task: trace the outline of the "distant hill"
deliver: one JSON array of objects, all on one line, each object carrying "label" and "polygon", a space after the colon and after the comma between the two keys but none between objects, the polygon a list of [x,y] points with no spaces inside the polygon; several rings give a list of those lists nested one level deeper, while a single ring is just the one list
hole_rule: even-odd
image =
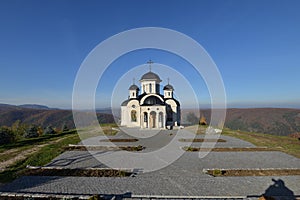
[{"label": "distant hill", "polygon": [[49,110],[50,108],[49,107],[44,105],[30,104],[22,104],[24,105],[19,105],[19,107],[26,108],[38,109],[42,109]]},{"label": "distant hill", "polygon": [[[227,109],[226,121],[224,126],[234,130],[241,130],[251,132],[255,132],[266,133],[276,135],[288,135],[298,133],[300,132],[300,109],[274,108],[260,108],[236,109],[230,108],[232,109]],[[203,114],[209,123],[210,117],[211,110],[207,109],[201,110],[201,114],[192,110],[187,109],[182,111],[183,117],[192,111],[198,117]]]},{"label": "distant hill", "polygon": [[[43,105],[41,109],[40,106],[33,106],[34,108],[25,106],[25,107],[21,106],[17,106],[5,104],[0,104],[0,126],[5,125],[10,126],[19,119],[21,123],[30,124],[35,124],[44,127],[51,125],[55,127],[60,128],[64,123],[70,128],[74,128],[73,115],[72,111],[70,110],[50,109],[46,109]],[[104,113],[97,113],[98,121],[101,123],[114,123],[114,118],[112,114]],[[90,115],[90,112],[85,112],[86,116]]]},{"label": "distant hill", "polygon": [[[224,126],[234,130],[239,130],[253,132],[267,133],[275,135],[288,135],[300,133],[300,109],[270,108],[256,108],[242,109],[227,109],[226,121]],[[73,128],[74,126],[72,110],[64,110],[48,108],[47,106],[33,105],[18,106],[5,104],[0,104],[0,126],[4,125],[11,126],[15,121],[19,120],[23,123],[30,124],[36,124],[45,127],[49,125],[60,128],[64,122],[68,127]],[[199,112],[191,109],[182,109],[182,121],[188,124],[187,117],[188,113],[194,113],[197,118],[196,121],[199,120],[200,115],[203,115],[209,124],[211,110],[207,109],[204,109]],[[97,109],[97,114],[98,120],[102,123],[114,123],[114,116],[110,113],[112,112],[110,108],[104,109]],[[119,111],[113,111],[118,117],[119,115]],[[90,115],[90,112],[86,111],[86,116]]]}]

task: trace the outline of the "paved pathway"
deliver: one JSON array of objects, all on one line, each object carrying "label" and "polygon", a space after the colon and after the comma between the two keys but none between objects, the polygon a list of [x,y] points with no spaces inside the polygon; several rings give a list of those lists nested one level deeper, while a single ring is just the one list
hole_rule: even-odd
[{"label": "paved pathway", "polygon": [[[177,160],[169,166],[154,172],[143,173],[143,169],[136,177],[125,177],[121,178],[105,177],[98,178],[94,177],[22,177],[7,185],[1,188],[0,191],[13,192],[26,192],[56,194],[116,194],[143,195],[159,195],[200,196],[241,196],[256,197],[263,194],[271,189],[273,195],[287,195],[291,190],[295,196],[300,195],[300,176],[287,176],[273,177],[269,176],[259,177],[212,177],[204,173],[202,169],[213,168],[300,168],[300,159],[294,157],[281,152],[271,151],[264,152],[210,152],[206,157],[199,159],[199,152],[187,152]],[[107,167],[102,164],[89,153],[85,151],[70,151],[62,154],[53,160],[48,166],[56,166],[68,168]],[[155,150],[168,143],[176,136],[175,131],[163,131],[153,137],[140,139],[138,142],[130,143],[123,143],[117,145],[144,145],[148,151]],[[215,145],[218,147],[254,147],[250,143],[234,138],[226,136],[220,136],[227,141]],[[100,158],[108,155],[112,152],[99,151],[91,153]],[[101,137],[96,137],[83,142],[98,145]],[[119,132],[115,138],[128,138],[129,136]],[[179,132],[179,138],[187,138],[190,136]],[[272,179],[277,180],[283,180],[276,183],[280,183],[276,188]],[[110,145],[107,143],[100,143],[104,145]],[[176,144],[184,146],[180,142]],[[192,145],[200,145],[198,142]],[[198,134],[197,137],[204,137]]]}]

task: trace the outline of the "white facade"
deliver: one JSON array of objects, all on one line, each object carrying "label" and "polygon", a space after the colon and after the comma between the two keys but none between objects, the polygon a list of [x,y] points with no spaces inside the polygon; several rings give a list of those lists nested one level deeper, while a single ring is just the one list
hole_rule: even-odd
[{"label": "white facade", "polygon": [[[134,84],[130,86],[129,91],[129,98],[122,103],[121,108],[121,126],[134,127],[146,128],[151,129],[163,129],[169,126],[180,126],[180,104],[177,100],[173,98],[173,87],[169,84],[164,87],[164,95],[160,95],[160,83],[161,81],[158,75],[150,71],[142,76],[140,80],[141,85],[141,89]],[[139,91],[142,93],[139,96]]]}]

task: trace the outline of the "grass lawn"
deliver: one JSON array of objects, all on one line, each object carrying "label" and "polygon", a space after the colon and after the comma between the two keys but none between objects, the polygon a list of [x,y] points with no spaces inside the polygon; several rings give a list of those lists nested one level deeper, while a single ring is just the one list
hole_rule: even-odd
[{"label": "grass lawn", "polygon": [[268,134],[247,132],[237,131],[236,131],[225,128],[226,129],[223,129],[222,135],[225,135],[235,137],[249,142],[259,147],[262,147],[275,148],[281,151],[294,156],[298,158],[300,158],[300,141],[296,138],[294,138],[286,136],[277,136]]},{"label": "grass lawn", "polygon": [[[280,136],[263,133],[257,133],[242,131],[236,130],[232,130],[228,128],[224,128],[221,134],[221,135],[225,135],[241,139],[251,143],[257,146],[258,147],[266,147],[272,150],[277,149],[275,150],[281,151],[294,156],[298,158],[300,158],[300,140],[297,139],[299,138],[295,138],[287,136]],[[208,126],[199,126],[199,129],[194,129],[198,126],[196,125],[190,127],[186,127],[187,130],[193,130],[194,133],[198,135],[205,134],[205,131]]]},{"label": "grass lawn", "polygon": [[101,130],[99,127],[93,126],[88,127],[78,130],[78,134],[79,134],[81,139],[83,140],[88,138],[95,137],[103,135],[111,136],[116,135],[118,131],[117,132],[118,126],[115,124],[101,124]]},{"label": "grass lawn", "polygon": [[[0,183],[4,183],[9,182],[22,175],[27,171],[26,166],[28,165],[37,166],[41,166],[46,164],[50,162],[54,158],[60,154],[64,151],[64,147],[70,144],[77,144],[80,140],[76,131],[71,131],[64,134],[58,134],[54,136],[44,138],[44,137],[25,140],[9,145],[2,145],[0,148],[2,151],[3,156],[1,156],[2,160],[14,157],[15,155],[20,153],[26,149],[30,149],[34,148],[36,150],[28,155],[24,155],[24,159],[18,160],[13,164],[0,173]],[[5,154],[5,149],[9,151],[9,150],[13,150],[13,153]],[[24,144],[24,146],[20,146],[20,142]]]},{"label": "grass lawn", "polygon": [[[247,141],[257,146],[258,147],[265,147],[278,150],[294,156],[298,158],[300,158],[300,142],[297,138],[293,138],[288,136],[280,136],[262,133],[246,132],[245,131],[233,130],[226,128],[224,128],[221,134],[221,135],[225,135],[241,139],[245,141]],[[197,125],[196,125],[189,127],[184,128],[188,130],[193,130],[192,132],[199,135],[204,134],[205,134],[205,131],[208,126],[199,126],[197,130]]]},{"label": "grass lawn", "polygon": [[[74,130],[52,135],[46,135],[35,138],[23,139],[14,143],[5,145],[0,145],[0,162],[10,161],[13,162],[6,167],[4,171],[0,171],[0,183],[6,183],[11,181],[20,176],[24,175],[27,171],[26,167],[27,165],[36,166],[42,166],[48,163],[53,159],[65,151],[68,144],[78,144],[80,141],[82,139],[105,134],[108,135],[115,135],[117,132],[117,130],[113,128],[118,126],[115,124],[101,124],[102,130],[101,132],[97,131],[94,127],[90,127],[83,130],[78,131]],[[4,166],[0,166],[0,169]],[[19,157],[16,159],[14,158]]]}]

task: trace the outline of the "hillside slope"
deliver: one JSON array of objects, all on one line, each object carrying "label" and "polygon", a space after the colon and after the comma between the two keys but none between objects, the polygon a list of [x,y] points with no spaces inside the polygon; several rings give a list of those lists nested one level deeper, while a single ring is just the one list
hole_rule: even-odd
[{"label": "hillside slope", "polygon": [[238,129],[251,132],[257,132],[268,133],[276,135],[287,135],[295,133],[300,132],[300,110],[292,109],[265,108],[259,109],[229,109],[227,113],[226,121],[225,125],[230,128],[236,130]]},{"label": "hillside slope", "polygon": [[[225,127],[235,130],[241,130],[250,132],[254,132],[267,133],[275,135],[288,135],[300,132],[300,109],[275,108],[261,108],[235,109],[231,108],[227,110],[226,119],[225,123]],[[189,114],[187,113],[193,112],[198,117],[203,115],[209,123],[211,110],[209,109],[203,109],[199,113],[193,110],[183,110],[183,116]]]},{"label": "hillside slope", "polygon": [[[6,126],[10,126],[19,119],[21,123],[30,124],[34,124],[39,125],[43,127],[50,125],[59,128],[65,123],[69,128],[74,128],[73,115],[72,110],[45,109],[40,109],[26,108],[22,107],[3,104],[0,104],[0,126],[4,125]],[[98,121],[101,123],[113,123],[114,119],[112,115],[107,113],[97,113]],[[86,115],[89,115],[91,113],[86,112]]]},{"label": "hillside slope", "polygon": [[[227,109],[226,121],[224,126],[234,130],[241,130],[251,132],[269,133],[275,135],[288,135],[300,132],[300,109],[272,108],[263,108],[235,109]],[[70,128],[74,128],[73,115],[71,110],[49,109],[36,109],[4,104],[0,104],[0,126],[5,125],[10,126],[17,120],[27,124],[36,124],[44,127],[50,125],[60,128],[64,122]],[[199,118],[202,114],[206,119],[209,124],[211,109],[204,109],[199,112],[189,109],[182,109],[182,118],[184,119],[190,113],[194,113]],[[112,114],[106,110],[98,110],[102,113],[97,113],[98,119],[101,123],[114,123],[114,118]],[[86,112],[87,116],[90,113]]]}]

